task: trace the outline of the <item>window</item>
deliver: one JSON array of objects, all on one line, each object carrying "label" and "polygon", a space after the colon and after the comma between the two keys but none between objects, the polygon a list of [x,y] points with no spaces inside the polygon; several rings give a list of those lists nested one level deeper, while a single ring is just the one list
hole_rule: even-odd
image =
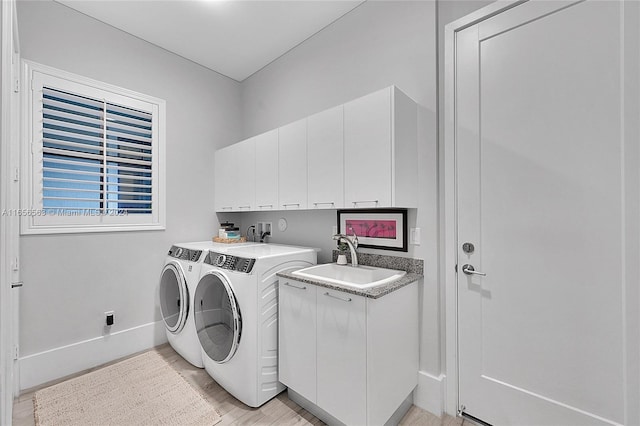
[{"label": "window", "polygon": [[164,129],[165,101],[30,62],[25,61],[26,81],[31,81],[27,95],[27,147],[24,158],[28,178],[23,180],[22,233],[90,232],[155,229],[164,229]]}]

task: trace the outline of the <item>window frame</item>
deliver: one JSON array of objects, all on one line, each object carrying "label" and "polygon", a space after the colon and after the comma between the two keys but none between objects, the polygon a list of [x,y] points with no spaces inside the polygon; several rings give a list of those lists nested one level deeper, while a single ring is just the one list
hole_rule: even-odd
[{"label": "window frame", "polygon": [[[21,188],[21,211],[10,213],[20,216],[21,234],[91,233],[100,232],[166,230],[166,102],[161,99],[136,92],[113,85],[27,60],[22,60],[23,68],[23,130]],[[96,99],[103,99],[111,103],[150,113],[152,117],[152,193],[152,213],[123,215],[113,214],[93,214],[87,210],[86,214],[51,215],[46,212],[43,203],[43,120],[42,111],[43,85]]]}]

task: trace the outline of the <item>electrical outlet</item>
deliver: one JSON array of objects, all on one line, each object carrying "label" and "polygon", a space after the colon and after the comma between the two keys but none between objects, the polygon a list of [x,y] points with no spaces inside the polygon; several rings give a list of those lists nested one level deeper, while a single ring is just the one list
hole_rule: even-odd
[{"label": "electrical outlet", "polygon": [[269,235],[272,235],[272,222],[257,222],[256,229],[256,235],[261,236],[265,233],[269,233]]},{"label": "electrical outlet", "polygon": [[114,311],[108,311],[104,313],[105,317],[105,324],[106,326],[110,326],[114,324]]},{"label": "electrical outlet", "polygon": [[256,235],[260,240],[260,242],[265,242],[266,240],[266,236],[272,236],[273,234],[272,222],[257,222],[256,231]]}]

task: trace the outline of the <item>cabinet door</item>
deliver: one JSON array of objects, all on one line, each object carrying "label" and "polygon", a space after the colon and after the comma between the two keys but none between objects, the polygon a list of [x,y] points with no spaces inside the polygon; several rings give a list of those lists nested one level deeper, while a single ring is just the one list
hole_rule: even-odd
[{"label": "cabinet door", "polygon": [[273,210],[278,209],[278,130],[276,129],[255,137],[256,165],[255,186],[256,206],[255,210]]},{"label": "cabinet door", "polygon": [[307,129],[308,185],[308,207],[314,209],[322,208],[327,209],[344,207],[344,195],[343,112],[345,108],[341,105],[336,107],[308,117]]},{"label": "cabinet door", "polygon": [[317,286],[317,405],[347,425],[366,425],[366,402],[367,397],[366,376],[366,299],[362,297]]},{"label": "cabinet door", "polygon": [[234,193],[233,197],[235,200],[234,210],[241,211],[249,211],[254,209],[255,205],[255,138],[251,138],[231,146],[231,155],[228,166],[232,169],[231,177],[226,184],[230,186],[230,190]]},{"label": "cabinet door", "polygon": [[279,199],[280,209],[305,209],[307,206],[307,130],[307,121],[306,118],[279,128]]},{"label": "cabinet door", "polygon": [[227,147],[217,150],[215,153],[214,166],[215,203],[216,211],[221,212],[230,211],[234,211],[235,200],[233,200],[233,192],[230,186],[231,177],[233,173],[232,163],[233,147]]},{"label": "cabinet door", "polygon": [[387,88],[355,100],[344,105],[344,144],[345,166],[345,207],[350,208],[375,207],[391,207],[392,167],[393,155],[391,137],[391,88]]},{"label": "cabinet door", "polygon": [[292,389],[310,401],[316,404],[316,290],[314,286],[293,280],[281,279],[279,286],[279,316],[278,320],[279,334],[279,381]]}]

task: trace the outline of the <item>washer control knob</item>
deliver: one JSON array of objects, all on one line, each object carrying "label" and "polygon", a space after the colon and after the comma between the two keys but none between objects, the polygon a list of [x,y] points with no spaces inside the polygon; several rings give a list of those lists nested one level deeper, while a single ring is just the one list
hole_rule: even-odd
[{"label": "washer control knob", "polygon": [[216,266],[221,267],[224,265],[227,259],[226,255],[222,254],[216,258]]},{"label": "washer control knob", "polygon": [[181,257],[184,250],[182,249],[184,248],[178,248],[176,251],[176,257],[180,258]]}]

